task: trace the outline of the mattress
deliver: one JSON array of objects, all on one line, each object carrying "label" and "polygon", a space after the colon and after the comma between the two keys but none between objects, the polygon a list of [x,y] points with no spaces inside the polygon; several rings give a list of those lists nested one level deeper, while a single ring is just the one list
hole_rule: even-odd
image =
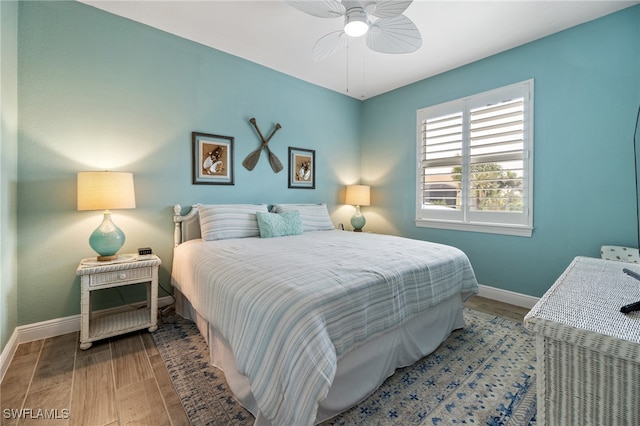
[{"label": "mattress", "polygon": [[206,322],[223,336],[233,354],[237,371],[249,380],[251,394],[261,415],[272,424],[309,425],[315,422],[319,402],[325,400],[335,377],[338,360],[367,342],[422,314],[442,302],[456,296],[462,301],[477,292],[477,282],[467,257],[459,250],[449,246],[397,237],[336,231],[319,231],[279,238],[248,238],[214,241],[191,240],[175,249],[172,283],[189,301]]}]

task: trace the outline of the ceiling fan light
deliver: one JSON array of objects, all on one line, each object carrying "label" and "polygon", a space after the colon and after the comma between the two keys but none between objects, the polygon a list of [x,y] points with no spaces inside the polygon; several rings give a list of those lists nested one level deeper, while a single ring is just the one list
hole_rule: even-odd
[{"label": "ceiling fan light", "polygon": [[359,37],[363,35],[368,31],[369,27],[367,23],[367,16],[362,8],[355,8],[348,11],[345,16],[345,23],[344,30],[346,34],[352,37]]}]

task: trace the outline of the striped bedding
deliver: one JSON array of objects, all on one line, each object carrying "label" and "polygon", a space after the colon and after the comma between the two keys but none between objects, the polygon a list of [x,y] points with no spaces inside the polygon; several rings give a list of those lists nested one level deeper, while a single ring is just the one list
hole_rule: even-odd
[{"label": "striped bedding", "polygon": [[464,252],[449,246],[391,236],[331,230],[310,232],[278,238],[245,238],[213,241],[191,240],[177,247],[174,254],[172,284],[184,294],[201,315],[223,334],[234,354],[238,371],[249,378],[253,395],[262,414],[275,425],[310,425],[314,422],[318,402],[325,398],[334,376],[338,359],[367,339],[385,332],[441,302],[458,294],[465,300],[478,291],[474,272]]}]

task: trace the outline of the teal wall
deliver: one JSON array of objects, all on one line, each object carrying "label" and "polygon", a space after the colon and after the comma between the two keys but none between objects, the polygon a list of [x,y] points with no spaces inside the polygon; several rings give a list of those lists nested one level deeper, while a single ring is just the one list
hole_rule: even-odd
[{"label": "teal wall", "polygon": [[[138,208],[113,212],[114,221],[128,234],[123,252],[150,245],[162,257],[161,284],[168,288],[172,256],[172,205],[199,202],[328,202],[335,222],[347,222],[353,210],[340,204],[343,185],[361,180],[372,184],[372,206],[364,209],[369,229],[442,242],[466,250],[482,284],[536,296],[542,295],[575,255],[597,256],[601,243],[636,245],[632,150],[633,127],[640,96],[640,5],[363,102],[301,81],[241,59],[74,2],[20,2],[18,24],[18,260],[17,325],[79,314],[79,281],[74,273],[79,259],[93,255],[86,239],[100,221],[100,212],[76,212],[76,172],[83,170],[121,170],[134,172]],[[414,224],[415,164],[415,119],[416,109],[531,78],[535,79],[535,230],[531,238],[417,228]],[[264,155],[253,173],[242,168],[241,161],[259,142],[247,120],[254,115],[264,130],[279,122],[284,126],[269,145],[284,163],[289,145],[317,150],[317,190],[288,189],[286,173],[273,174]],[[193,130],[236,137],[235,186],[191,185],[191,134]],[[98,303],[106,307],[120,298],[106,293]]]},{"label": "teal wall", "polygon": [[[172,204],[247,202],[327,202],[336,222],[347,220],[351,211],[338,200],[344,185],[359,180],[359,142],[362,102],[238,58],[76,2],[21,2],[19,12],[19,98],[18,213],[19,262],[18,323],[26,324],[80,313],[80,286],[75,271],[80,259],[94,255],[88,244],[89,234],[100,224],[102,212],[76,212],[76,172],[87,170],[118,170],[134,172],[137,209],[113,211],[113,221],[124,230],[127,240],[121,252],[131,252],[148,245],[162,258],[160,284],[169,289],[173,242]],[[191,185],[191,131],[235,136],[235,186]],[[287,148],[291,146],[316,150],[317,189],[287,189]],[[240,162],[259,145],[259,140],[248,120],[254,116],[265,134],[278,122],[283,126],[268,144],[285,166],[285,170],[274,175],[264,154],[252,173],[243,168]],[[117,293],[99,294],[96,307],[108,306],[111,301],[120,303]]]},{"label": "teal wall", "polygon": [[17,238],[16,215],[17,165],[17,121],[18,113],[17,74],[18,50],[17,46],[18,30],[18,3],[3,1],[0,5],[0,130],[0,288],[0,351],[4,348],[11,336],[17,324],[17,296],[18,292],[17,269]]},{"label": "teal wall", "polygon": [[[370,225],[387,232],[454,245],[467,252],[481,284],[540,297],[576,255],[599,257],[599,247],[603,244],[637,246],[637,226],[634,190],[633,138],[637,110],[640,104],[640,5],[613,14],[366,101],[363,114],[363,142],[361,166],[363,181],[373,185],[372,206],[365,211]],[[416,110],[425,107],[525,80],[535,79],[534,141],[534,231],[531,238],[419,228],[414,225],[416,180],[415,173]]]}]

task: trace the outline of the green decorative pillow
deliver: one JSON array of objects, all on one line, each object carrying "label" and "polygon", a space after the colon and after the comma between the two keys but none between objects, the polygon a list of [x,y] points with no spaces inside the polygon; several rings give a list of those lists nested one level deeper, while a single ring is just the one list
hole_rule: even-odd
[{"label": "green decorative pillow", "polygon": [[303,228],[300,213],[297,209],[280,213],[256,212],[257,220],[261,238],[267,238],[303,234]]}]

